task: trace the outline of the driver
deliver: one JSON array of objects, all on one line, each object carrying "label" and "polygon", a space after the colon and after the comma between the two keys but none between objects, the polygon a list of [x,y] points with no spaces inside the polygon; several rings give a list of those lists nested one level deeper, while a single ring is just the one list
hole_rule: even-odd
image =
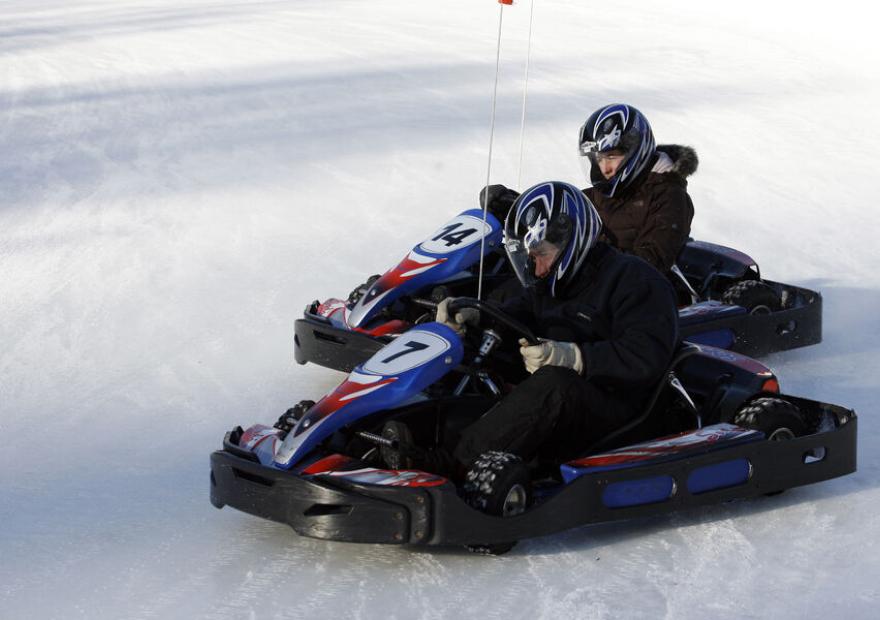
[{"label": "driver", "polygon": [[[496,450],[513,453],[528,462],[535,457],[563,460],[579,456],[579,451],[638,416],[671,360],[678,341],[676,299],[669,281],[643,259],[623,253],[598,240],[603,226],[595,207],[576,186],[561,182],[544,182],[525,191],[514,201],[505,221],[505,250],[522,288],[521,294],[508,300],[502,309],[531,328],[542,341],[532,346],[522,339],[520,351],[529,376],[478,420],[466,428],[451,453],[441,449],[424,463],[439,472],[459,476],[484,452]],[[462,334],[476,311],[450,315],[448,298],[438,305],[437,319]],[[390,438],[405,440],[405,429],[390,421]],[[417,461],[399,464],[418,467],[423,464]]]}]

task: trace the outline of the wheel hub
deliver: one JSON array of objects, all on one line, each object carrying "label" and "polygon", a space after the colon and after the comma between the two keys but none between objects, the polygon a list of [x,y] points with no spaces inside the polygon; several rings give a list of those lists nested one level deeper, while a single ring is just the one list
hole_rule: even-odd
[{"label": "wheel hub", "polygon": [[786,427],[782,427],[777,429],[772,432],[768,438],[769,441],[781,441],[790,440],[795,438],[795,434],[790,429]]},{"label": "wheel hub", "polygon": [[514,516],[525,512],[527,500],[527,492],[525,488],[522,484],[516,484],[511,487],[506,496],[502,506],[502,516],[507,517]]}]

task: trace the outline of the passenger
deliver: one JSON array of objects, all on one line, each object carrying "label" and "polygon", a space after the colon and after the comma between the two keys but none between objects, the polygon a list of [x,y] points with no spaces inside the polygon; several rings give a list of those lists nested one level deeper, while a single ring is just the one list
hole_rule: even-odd
[{"label": "passenger", "polygon": [[[639,256],[663,273],[669,272],[688,237],[694,212],[692,201],[687,192],[687,179],[699,166],[695,150],[688,146],[668,145],[656,146],[651,128],[646,118],[634,107],[624,104],[614,104],[602,107],[591,115],[580,129],[578,145],[582,163],[591,186],[583,190],[595,206],[604,224],[603,239],[623,252]],[[506,210],[518,194],[502,185],[492,185],[488,192],[489,208],[495,213]]]}]

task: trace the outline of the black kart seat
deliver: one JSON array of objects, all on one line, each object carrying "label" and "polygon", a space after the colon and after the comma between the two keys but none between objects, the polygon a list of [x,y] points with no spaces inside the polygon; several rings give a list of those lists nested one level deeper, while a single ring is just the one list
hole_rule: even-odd
[{"label": "black kart seat", "polygon": [[698,409],[674,372],[684,360],[700,351],[700,347],[683,341],[676,351],[662,378],[651,393],[646,405],[641,413],[629,422],[593,444],[584,453],[591,454],[605,448],[624,435],[641,424],[650,416],[662,394],[668,389],[674,390],[694,413],[697,429],[702,426],[701,418]]}]

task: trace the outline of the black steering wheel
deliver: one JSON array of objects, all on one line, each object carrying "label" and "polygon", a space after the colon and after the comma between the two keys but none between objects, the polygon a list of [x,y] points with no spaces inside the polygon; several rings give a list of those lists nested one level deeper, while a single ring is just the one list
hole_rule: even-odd
[{"label": "black steering wheel", "polygon": [[464,308],[472,308],[478,310],[482,316],[488,315],[497,323],[506,329],[511,331],[525,339],[529,345],[537,345],[539,341],[530,328],[518,320],[510,316],[492,304],[487,302],[481,301],[475,298],[465,297],[458,297],[451,300],[448,308],[451,315]]}]

